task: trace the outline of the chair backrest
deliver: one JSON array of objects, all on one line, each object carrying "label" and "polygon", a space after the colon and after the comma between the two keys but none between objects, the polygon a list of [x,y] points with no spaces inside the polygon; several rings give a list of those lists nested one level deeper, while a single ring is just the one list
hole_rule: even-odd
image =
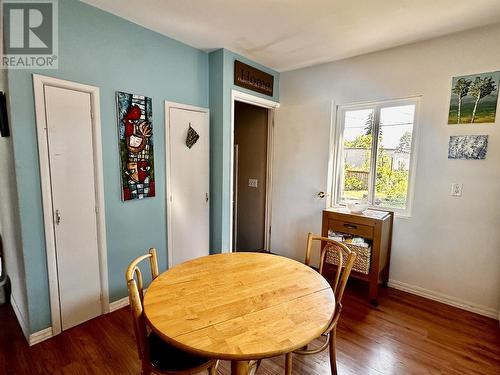
[{"label": "chair backrest", "polygon": [[[325,246],[321,246],[319,270],[319,274],[323,274],[323,270],[327,251],[333,251],[337,252],[339,266],[337,266],[334,279],[332,285],[336,301],[336,311],[335,315],[338,319],[342,305],[341,303],[343,295],[349,276],[355,260],[356,254],[352,251],[344,244],[328,238],[314,235],[312,232],[308,234],[305,262],[306,265],[310,265],[310,261],[313,241],[318,241],[322,243],[326,243]],[[347,257],[344,263],[344,256],[348,256]]]},{"label": "chair backrest", "polygon": [[156,279],[158,276],[158,267],[156,249],[151,248],[148,253],[133,260],[128,267],[125,275],[128,289],[130,306],[138,350],[140,360],[146,355],[147,347],[147,333],[146,326],[143,314],[143,299],[144,295],[143,288],[143,283],[141,271],[138,265],[144,260],[149,259],[150,261],[152,280]]}]

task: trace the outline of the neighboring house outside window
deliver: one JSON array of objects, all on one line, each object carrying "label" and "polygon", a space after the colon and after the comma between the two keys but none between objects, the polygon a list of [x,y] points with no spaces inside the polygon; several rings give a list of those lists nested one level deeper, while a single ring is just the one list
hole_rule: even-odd
[{"label": "neighboring house outside window", "polygon": [[417,115],[419,98],[405,99],[357,104],[343,105],[337,106],[337,117],[335,133],[334,156],[334,163],[332,205],[341,205],[349,201],[368,201],[372,207],[392,210],[403,215],[409,215],[411,210],[412,184],[415,172]]}]

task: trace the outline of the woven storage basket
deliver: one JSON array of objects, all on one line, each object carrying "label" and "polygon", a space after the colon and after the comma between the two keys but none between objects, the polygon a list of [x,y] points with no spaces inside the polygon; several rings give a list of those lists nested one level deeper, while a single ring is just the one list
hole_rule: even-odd
[{"label": "woven storage basket", "polygon": [[[345,244],[348,248],[356,254],[356,256],[352,270],[365,274],[369,274],[370,269],[371,251],[371,247],[363,247],[351,244]],[[334,265],[338,265],[339,261],[338,253],[335,249],[333,244],[329,243],[325,246],[326,250],[326,256],[325,262]],[[344,253],[343,256],[343,265],[344,267],[348,255]]]}]

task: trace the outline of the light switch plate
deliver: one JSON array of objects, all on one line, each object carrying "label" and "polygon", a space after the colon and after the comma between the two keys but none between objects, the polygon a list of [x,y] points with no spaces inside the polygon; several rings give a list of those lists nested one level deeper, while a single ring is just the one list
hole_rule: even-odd
[{"label": "light switch plate", "polygon": [[257,188],[258,186],[258,180],[256,179],[249,179],[248,182],[248,186],[250,187]]},{"label": "light switch plate", "polygon": [[457,183],[452,183],[451,186],[451,193],[450,191],[451,196],[460,197],[462,196],[463,184]]}]

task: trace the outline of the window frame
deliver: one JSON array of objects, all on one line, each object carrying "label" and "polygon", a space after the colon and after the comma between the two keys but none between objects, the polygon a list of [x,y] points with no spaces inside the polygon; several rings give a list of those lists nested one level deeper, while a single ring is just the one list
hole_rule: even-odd
[{"label": "window frame", "polygon": [[376,168],[378,141],[378,136],[372,138],[369,181],[368,198],[371,208],[375,209],[393,211],[397,216],[404,217],[411,217],[414,194],[414,189],[418,149],[420,104],[421,100],[421,96],[404,97],[406,98],[343,104],[339,104],[335,108],[333,132],[331,149],[333,161],[330,184],[331,188],[329,206],[345,206],[345,203],[341,202],[341,195],[343,180],[343,156],[345,120],[345,112],[354,110],[373,109],[373,132],[378,135],[380,127],[380,112],[382,108],[409,105],[414,105],[415,109],[413,121],[412,140],[411,145],[408,181],[408,187],[406,205],[406,209],[378,206],[373,204],[374,200],[376,180]]}]

